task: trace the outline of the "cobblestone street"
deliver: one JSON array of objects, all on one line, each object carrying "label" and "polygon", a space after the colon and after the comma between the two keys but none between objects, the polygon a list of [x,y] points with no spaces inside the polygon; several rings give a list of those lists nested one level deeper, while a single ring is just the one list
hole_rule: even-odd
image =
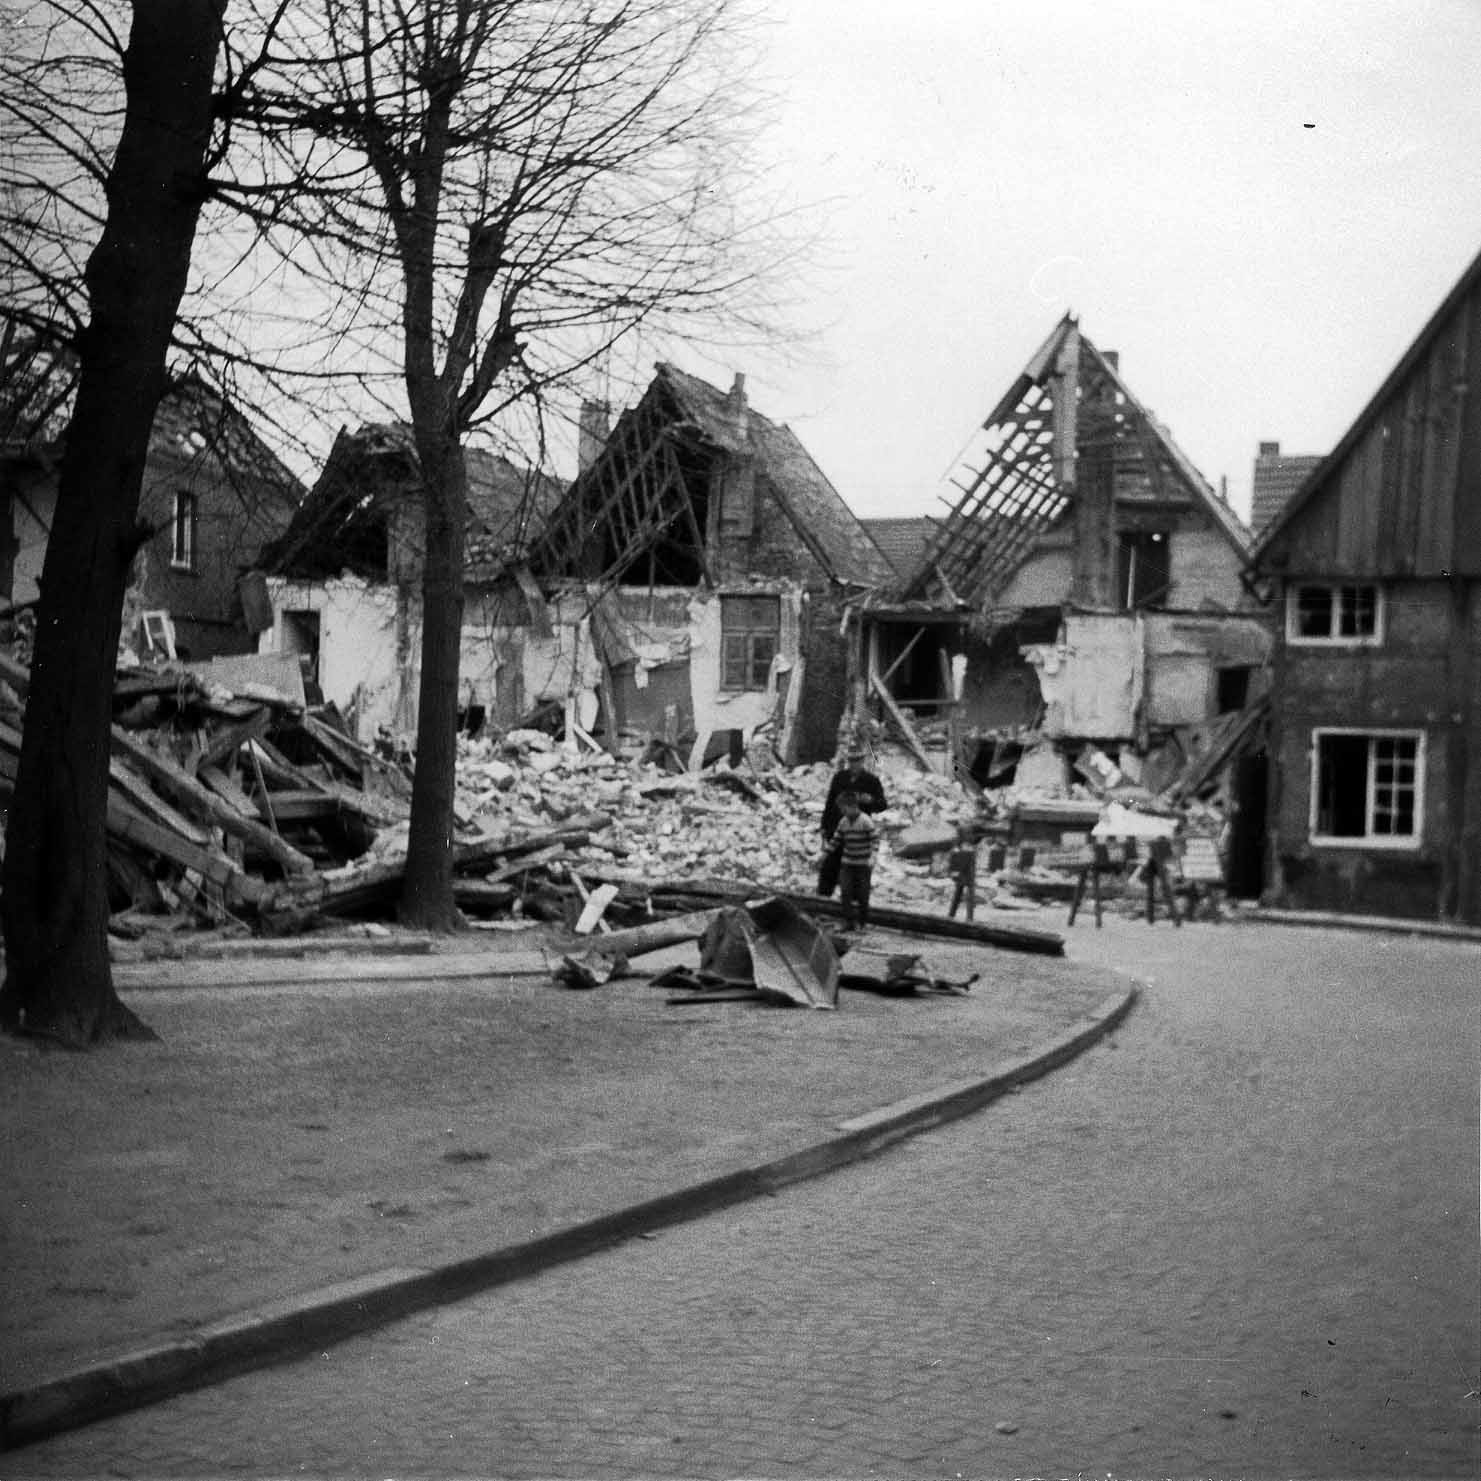
[{"label": "cobblestone street", "polygon": [[1474,1476],[1478,1464],[1477,1181],[1478,946],[1465,943],[1298,929],[1197,925],[1179,931],[1112,919],[1104,932],[1071,931],[1072,955],[1136,971],[1148,989],[1115,1039],[985,1112],[852,1169],[335,1348],[316,1360],[250,1376],[3,1457],[3,1476],[294,1474],[408,1476]]}]

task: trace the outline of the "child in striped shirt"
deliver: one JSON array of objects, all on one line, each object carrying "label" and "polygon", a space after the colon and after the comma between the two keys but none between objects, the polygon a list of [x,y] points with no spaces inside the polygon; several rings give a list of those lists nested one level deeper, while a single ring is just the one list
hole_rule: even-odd
[{"label": "child in striped shirt", "polygon": [[841,817],[830,841],[830,850],[839,856],[839,893],[847,931],[867,928],[873,866],[877,852],[878,834],[874,822],[862,812],[859,795],[846,791],[840,799]]}]

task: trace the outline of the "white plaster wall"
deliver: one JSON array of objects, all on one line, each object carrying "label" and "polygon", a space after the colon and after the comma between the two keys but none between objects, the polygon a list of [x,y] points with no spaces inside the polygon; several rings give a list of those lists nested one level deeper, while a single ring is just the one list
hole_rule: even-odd
[{"label": "white plaster wall", "polygon": [[800,619],[803,597],[802,588],[790,586],[783,591],[772,588],[745,588],[744,595],[779,594],[781,623],[778,650],[765,691],[726,692],[721,689],[722,630],[720,593],[696,595],[690,602],[690,681],[695,727],[701,748],[707,736],[716,731],[739,729],[748,741],[755,728],[776,716],[780,675],[796,667],[800,650]]},{"label": "white plaster wall", "polygon": [[272,628],[258,635],[259,653],[292,652],[292,643],[284,634],[283,613],[312,610],[320,616],[319,684],[325,698],[345,712],[355,705],[356,737],[364,743],[373,738],[378,723],[394,728],[400,677],[396,660],[396,604],[394,591],[348,575],[325,582],[297,582],[270,576],[267,583],[274,619]]},{"label": "white plaster wall", "polygon": [[1037,671],[1046,709],[1042,730],[1048,736],[1130,737],[1134,732],[1141,675],[1141,638],[1136,621],[1124,616],[1089,616],[1077,614],[1066,616],[1062,643],[1027,646],[1022,655]]}]

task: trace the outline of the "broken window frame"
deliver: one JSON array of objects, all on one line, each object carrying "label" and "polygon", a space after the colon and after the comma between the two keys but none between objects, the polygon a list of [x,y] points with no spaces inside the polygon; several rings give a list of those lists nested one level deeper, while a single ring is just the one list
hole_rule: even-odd
[{"label": "broken window frame", "polygon": [[[1427,736],[1423,730],[1347,727],[1317,727],[1311,731],[1309,841],[1316,846],[1412,850],[1422,846]],[[1337,773],[1346,752],[1346,763],[1350,768],[1361,741],[1363,755],[1362,798],[1353,796],[1356,778],[1350,775],[1345,782]],[[1337,810],[1351,813],[1361,809],[1363,832],[1335,832]]]},{"label": "broken window frame", "polygon": [[[774,660],[780,651],[781,629],[781,598],[777,593],[722,593],[720,597],[721,650],[720,657],[720,690],[727,693],[764,692],[770,689]],[[757,613],[763,614],[758,622]]]},{"label": "broken window frame", "polygon": [[1293,646],[1340,647],[1373,647],[1383,643],[1386,617],[1385,593],[1381,585],[1371,582],[1300,581],[1291,584],[1286,590],[1286,642]]},{"label": "broken window frame", "polygon": [[[1118,532],[1116,547],[1117,603],[1121,611],[1158,610],[1166,606],[1172,583],[1172,532],[1165,529],[1124,529]],[[1154,563],[1142,557],[1149,548],[1160,552],[1160,560]],[[1150,582],[1147,573],[1149,568],[1151,573]]]},{"label": "broken window frame", "polygon": [[180,489],[175,491],[172,528],[171,568],[191,572],[196,570],[198,508],[198,496],[189,490]]}]

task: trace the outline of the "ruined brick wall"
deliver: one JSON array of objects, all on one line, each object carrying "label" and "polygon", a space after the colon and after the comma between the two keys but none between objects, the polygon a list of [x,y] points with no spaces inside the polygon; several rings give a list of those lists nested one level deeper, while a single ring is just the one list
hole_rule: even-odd
[{"label": "ruined brick wall", "polygon": [[831,760],[835,755],[839,725],[848,704],[848,640],[840,634],[846,594],[828,585],[810,589],[803,616],[802,647],[805,659],[802,689],[793,735],[793,756],[788,758],[800,764]]}]

